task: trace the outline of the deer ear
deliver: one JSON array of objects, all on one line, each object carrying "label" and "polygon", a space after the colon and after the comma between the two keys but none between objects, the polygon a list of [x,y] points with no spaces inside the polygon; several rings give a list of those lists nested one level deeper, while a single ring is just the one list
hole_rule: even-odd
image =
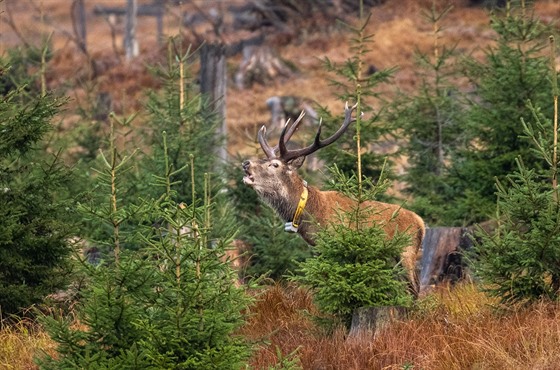
[{"label": "deer ear", "polygon": [[296,169],[300,168],[303,164],[304,162],[306,157],[304,156],[300,156],[290,161],[288,164],[292,167]]}]

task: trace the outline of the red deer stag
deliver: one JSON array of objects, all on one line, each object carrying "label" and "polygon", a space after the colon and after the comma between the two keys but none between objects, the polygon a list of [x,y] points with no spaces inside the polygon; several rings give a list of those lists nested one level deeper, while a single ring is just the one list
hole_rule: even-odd
[{"label": "red deer stag", "polygon": [[[322,191],[315,187],[308,185],[297,173],[298,168],[303,164],[305,157],[334,142],[342,135],[353,121],[352,113],[356,106],[349,108],[346,103],[344,123],[330,138],[320,140],[321,126],[319,126],[314,142],[305,148],[288,150],[286,145],[303,117],[303,113],[291,126],[287,120],[281,132],[278,145],[272,148],[265,138],[266,130],[265,125],[258,131],[258,140],[267,158],[255,161],[247,160],[241,164],[245,172],[244,183],[252,187],[263,200],[274,209],[286,223],[286,231],[297,232],[311,245],[315,245],[313,236],[319,226],[325,226],[338,221],[340,212],[349,212],[356,207],[355,201],[336,191]],[[362,206],[373,211],[368,217],[372,223],[381,224],[390,239],[396,230],[405,231],[411,235],[412,241],[411,245],[405,248],[401,256],[403,265],[407,273],[412,292],[418,294],[418,284],[416,270],[416,264],[425,230],[423,220],[416,214],[397,205],[368,200]]]}]

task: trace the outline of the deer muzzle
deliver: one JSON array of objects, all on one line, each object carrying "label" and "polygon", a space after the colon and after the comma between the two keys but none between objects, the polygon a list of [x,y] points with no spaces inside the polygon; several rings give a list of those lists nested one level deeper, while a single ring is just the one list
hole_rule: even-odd
[{"label": "deer muzzle", "polygon": [[247,185],[253,185],[254,183],[254,178],[250,170],[251,163],[249,160],[245,160],[242,164],[242,167],[245,173],[245,175],[243,178],[243,182]]}]

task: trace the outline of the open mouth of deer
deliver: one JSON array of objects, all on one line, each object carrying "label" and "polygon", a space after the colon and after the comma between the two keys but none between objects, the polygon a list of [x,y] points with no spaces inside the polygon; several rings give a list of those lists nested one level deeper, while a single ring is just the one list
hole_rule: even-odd
[{"label": "open mouth of deer", "polygon": [[242,165],[245,173],[245,175],[243,178],[243,182],[247,185],[253,185],[254,183],[254,178],[249,168],[249,164],[248,162],[244,162]]},{"label": "open mouth of deer", "polygon": [[246,170],[246,174],[243,178],[243,182],[247,185],[253,185],[254,183],[254,177],[247,171]]}]

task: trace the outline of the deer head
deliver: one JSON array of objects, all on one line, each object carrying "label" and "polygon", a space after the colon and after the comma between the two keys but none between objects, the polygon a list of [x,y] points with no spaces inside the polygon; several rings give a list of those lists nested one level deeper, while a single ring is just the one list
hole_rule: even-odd
[{"label": "deer head", "polygon": [[288,119],[281,132],[278,145],[271,147],[268,143],[266,137],[266,127],[262,126],[258,133],[258,140],[267,158],[255,161],[249,160],[244,161],[242,165],[245,172],[243,180],[245,184],[250,186],[268,203],[279,212],[282,217],[286,218],[293,214],[297,201],[300,197],[304,183],[297,173],[307,156],[333,143],[342,136],[352,122],[352,112],[357,106],[350,107],[346,104],[344,121],[340,128],[331,136],[321,141],[321,123],[320,123],[313,143],[305,148],[287,150],[286,145],[298,127],[304,115],[304,111],[291,125]]}]

